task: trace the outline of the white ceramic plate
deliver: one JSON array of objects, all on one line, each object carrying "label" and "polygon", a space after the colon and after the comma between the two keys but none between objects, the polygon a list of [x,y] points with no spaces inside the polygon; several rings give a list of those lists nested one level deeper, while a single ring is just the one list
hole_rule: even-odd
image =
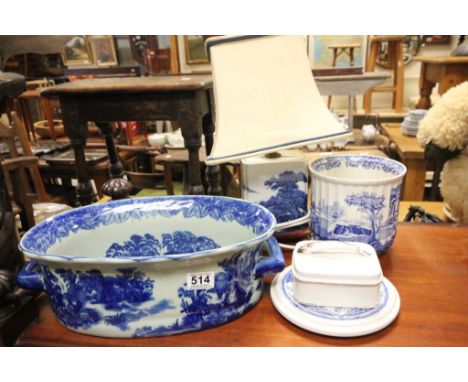
[{"label": "white ceramic plate", "polygon": [[277,223],[275,227],[275,231],[278,232],[283,230],[286,229],[298,226],[309,222],[310,218],[310,209],[307,214],[300,218],[282,223]]},{"label": "white ceramic plate", "polygon": [[273,304],[280,314],[294,324],[306,330],[320,334],[338,337],[353,337],[367,335],[378,331],[386,327],[397,317],[400,307],[400,300],[398,292],[391,282],[385,278],[382,283],[379,307],[367,309],[334,308],[311,305],[303,305],[296,302],[293,297],[293,285],[294,279],[291,266],[286,268],[276,276],[271,286],[270,292]]}]

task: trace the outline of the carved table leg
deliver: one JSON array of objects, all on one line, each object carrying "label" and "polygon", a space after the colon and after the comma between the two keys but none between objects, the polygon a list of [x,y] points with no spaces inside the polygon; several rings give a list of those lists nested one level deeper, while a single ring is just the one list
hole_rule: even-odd
[{"label": "carved table leg", "polygon": [[424,63],[421,64],[420,81],[420,98],[415,108],[422,109],[429,109],[431,106],[431,101],[430,97],[435,84],[434,82],[430,82],[426,79],[426,75],[427,65]]},{"label": "carved table leg", "polygon": [[98,126],[105,138],[109,159],[109,172],[111,179],[109,180],[103,185],[101,190],[103,194],[110,197],[114,200],[119,199],[128,198],[133,188],[131,182],[124,178],[125,172],[123,166],[118,157],[112,134],[112,126],[110,123],[96,122],[97,127]]},{"label": "carved table leg", "polygon": [[[206,178],[208,185],[208,195],[222,195],[221,178],[221,173],[220,166],[216,165],[212,166],[206,166]],[[206,114],[203,119],[203,133],[205,137],[206,148],[206,152],[207,156],[210,155],[213,145],[213,134],[215,130],[211,114]]]},{"label": "carved table leg", "polygon": [[416,108],[421,109],[429,109],[431,106],[431,101],[430,97],[433,89],[435,85],[435,83],[428,82],[426,81],[422,81],[423,83],[420,88],[420,98],[416,106]]},{"label": "carved table leg", "polygon": [[201,146],[202,119],[197,110],[197,100],[193,100],[188,102],[186,101],[180,105],[177,121],[181,127],[182,133],[184,140],[185,146],[188,151],[189,157],[188,166],[189,164],[188,178],[189,182],[188,195],[206,194],[201,181],[201,169],[199,157],[199,150]]},{"label": "carved table leg", "polygon": [[97,198],[92,187],[86,166],[86,162],[85,158],[84,149],[86,145],[87,135],[87,123],[79,119],[78,111],[75,104],[67,102],[66,100],[61,100],[62,113],[63,117],[64,130],[70,140],[75,156],[75,163],[78,182],[76,189],[76,193],[79,205],[83,206],[97,201]]}]

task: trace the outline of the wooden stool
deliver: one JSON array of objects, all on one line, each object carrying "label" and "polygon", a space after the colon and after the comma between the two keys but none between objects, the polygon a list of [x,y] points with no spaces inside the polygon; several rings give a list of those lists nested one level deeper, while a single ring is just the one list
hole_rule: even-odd
[{"label": "wooden stool", "polygon": [[[333,45],[329,45],[328,48],[333,50],[333,56],[332,67],[336,67],[337,60],[340,55],[345,54],[349,56],[349,62],[350,66],[354,66],[354,49],[358,49],[362,46],[359,44],[337,44]],[[328,97],[328,108],[330,109],[332,97],[330,94]],[[356,100],[354,96],[354,109],[356,112]]]},{"label": "wooden stool", "polygon": [[403,43],[405,39],[405,36],[369,36],[369,52],[366,64],[366,72],[374,71],[380,45],[380,43],[384,42],[388,43],[388,60],[394,71],[394,75],[393,86],[387,86],[375,87],[364,94],[363,103],[363,108],[365,113],[371,113],[372,92],[389,92],[393,93],[392,104],[392,108],[398,113],[402,113],[403,99],[404,63],[403,54]]}]

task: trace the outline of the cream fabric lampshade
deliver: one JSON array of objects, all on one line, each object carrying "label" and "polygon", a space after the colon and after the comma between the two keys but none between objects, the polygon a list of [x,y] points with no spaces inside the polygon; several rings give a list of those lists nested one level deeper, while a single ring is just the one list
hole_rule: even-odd
[{"label": "cream fabric lampshade", "polygon": [[236,37],[216,37],[206,40],[206,46],[211,62],[216,110],[216,132],[213,148],[205,163],[213,165],[233,160],[271,152],[281,149],[303,146],[311,143],[337,139],[351,135],[332,115],[325,105],[314,81],[306,49],[307,40],[305,36],[238,36]]}]

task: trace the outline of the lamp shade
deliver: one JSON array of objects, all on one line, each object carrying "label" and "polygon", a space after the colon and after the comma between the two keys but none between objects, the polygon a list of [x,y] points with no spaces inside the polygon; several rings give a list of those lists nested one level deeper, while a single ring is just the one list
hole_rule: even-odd
[{"label": "lamp shade", "polygon": [[351,134],[334,118],[325,105],[315,83],[307,55],[307,40],[305,36],[238,36],[236,37],[215,37],[207,40],[206,45],[212,68],[216,118],[216,132],[213,148],[206,161],[207,165],[212,165],[276,151],[280,149],[303,146],[312,143],[347,137]]}]

